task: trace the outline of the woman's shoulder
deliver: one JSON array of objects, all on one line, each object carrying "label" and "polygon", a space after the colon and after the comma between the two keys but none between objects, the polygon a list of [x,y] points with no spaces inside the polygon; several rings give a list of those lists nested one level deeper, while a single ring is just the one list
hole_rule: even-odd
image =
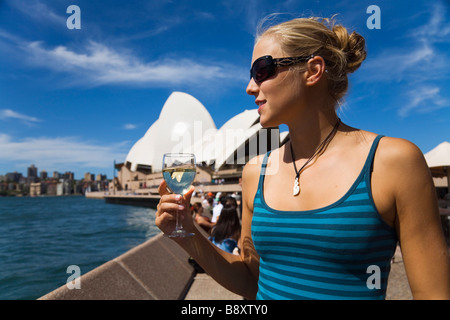
[{"label": "woman's shoulder", "polygon": [[401,138],[388,137],[386,136],[381,139],[379,143],[378,151],[379,155],[379,159],[388,165],[398,167],[407,164],[407,163],[412,164],[423,164],[424,158],[422,151],[412,142],[408,140]]},{"label": "woman's shoulder", "polygon": [[374,147],[375,139],[379,139],[375,152],[374,166],[381,170],[386,174],[401,174],[408,171],[427,168],[426,162],[422,152],[414,143],[406,139],[387,136],[363,130],[351,128],[354,129],[348,132],[347,139],[342,139],[342,143],[348,151],[348,148],[352,148],[353,152],[360,152],[361,155],[366,154],[370,149]]},{"label": "woman's shoulder", "polygon": [[261,154],[254,157],[247,162],[244,167],[242,173],[242,178],[243,182],[251,180],[258,179],[261,169],[265,154]]},{"label": "woman's shoulder", "polygon": [[[284,146],[280,147],[267,152],[256,156],[249,160],[244,167],[242,175],[243,179],[248,178],[246,179],[253,178],[259,178],[262,166],[265,161],[268,169],[270,169],[271,165],[274,161],[276,162],[279,157],[280,151],[282,154]],[[269,154],[271,155],[266,158]]]},{"label": "woman's shoulder", "polygon": [[391,161],[395,161],[412,159],[423,158],[423,154],[419,148],[412,142],[406,139],[393,137],[382,135],[372,132],[361,130],[356,130],[357,134],[357,139],[358,143],[366,144],[368,148],[373,144],[376,138],[379,137],[379,142],[377,148],[377,156],[384,161],[390,162]]},{"label": "woman's shoulder", "polygon": [[261,171],[264,160],[267,164],[266,175],[268,171],[267,169],[270,168],[271,164],[274,160],[273,154],[278,152],[279,148],[271,151],[270,156],[265,161],[267,153],[261,154],[254,157],[247,162],[243,169],[242,176],[242,189],[243,201],[252,212],[253,204],[253,200],[256,194],[258,187],[261,175]]},{"label": "woman's shoulder", "polygon": [[[422,152],[414,143],[406,139],[387,136],[382,136],[378,144],[375,155],[374,165],[388,175],[394,177],[397,175],[403,175],[408,172],[412,172],[415,170],[427,170],[428,167]],[[364,135],[369,143],[374,141],[378,134],[367,132]]]}]

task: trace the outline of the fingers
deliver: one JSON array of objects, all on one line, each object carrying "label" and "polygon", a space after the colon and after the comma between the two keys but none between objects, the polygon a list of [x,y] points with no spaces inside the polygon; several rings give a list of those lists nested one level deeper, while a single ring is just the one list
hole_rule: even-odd
[{"label": "fingers", "polygon": [[178,202],[181,200],[181,196],[169,193],[166,182],[163,180],[160,184],[158,188],[158,191],[161,197],[159,202],[157,206],[157,211],[156,216],[158,217],[162,215],[164,213],[170,211],[174,211],[179,210]]},{"label": "fingers", "polygon": [[181,196],[177,195],[166,195],[162,197],[161,198],[157,208],[157,213],[160,215],[166,212],[173,213],[177,211],[181,211],[185,209],[185,205],[181,202],[180,204]]},{"label": "fingers", "polygon": [[[190,200],[195,189],[192,185],[187,193],[183,196],[177,194],[173,194],[168,191],[166,182],[162,181],[158,187],[158,191],[161,197],[159,202],[157,206],[157,210],[156,214],[155,223],[164,233],[168,233],[172,232],[175,225],[176,218],[178,214],[178,216],[184,224],[186,223],[188,227],[192,224],[192,218],[190,214],[189,208]],[[189,221],[188,216],[191,220]]]},{"label": "fingers", "polygon": [[168,234],[172,232],[175,226],[176,217],[179,212],[183,212],[185,206],[179,203],[181,199],[181,195],[166,194],[161,196],[160,202],[158,203],[156,212],[155,223],[158,228],[166,234]]},{"label": "fingers", "polygon": [[168,194],[170,193],[167,188],[167,185],[164,179],[163,179],[158,188],[158,191],[161,196],[166,195],[164,194]]},{"label": "fingers", "polygon": [[160,200],[157,206],[157,210],[156,215],[157,218],[161,216],[166,213],[170,215],[174,215],[178,212],[176,211],[181,211],[185,209],[184,205],[181,201],[182,197],[179,195],[171,194],[169,194],[161,196]]},{"label": "fingers", "polygon": [[191,185],[189,190],[184,194],[184,198],[186,202],[186,203],[190,203],[190,200],[194,191],[195,191],[195,187]]}]

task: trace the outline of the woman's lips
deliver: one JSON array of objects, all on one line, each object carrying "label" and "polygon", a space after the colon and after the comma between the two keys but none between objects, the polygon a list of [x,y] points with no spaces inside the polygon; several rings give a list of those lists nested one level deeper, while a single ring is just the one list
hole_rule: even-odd
[{"label": "woman's lips", "polygon": [[259,107],[258,108],[258,112],[260,115],[262,108],[263,110],[264,104],[265,106],[266,101],[256,101],[256,103]]}]

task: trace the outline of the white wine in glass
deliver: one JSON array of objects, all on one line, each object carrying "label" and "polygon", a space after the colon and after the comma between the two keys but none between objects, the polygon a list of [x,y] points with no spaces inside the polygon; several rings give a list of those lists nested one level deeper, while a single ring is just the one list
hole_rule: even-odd
[{"label": "white wine in glass", "polygon": [[[194,154],[186,153],[166,153],[163,157],[163,165],[162,167],[163,177],[166,182],[167,186],[172,193],[179,194],[183,196],[189,189],[196,175],[195,156]],[[183,228],[177,212],[176,217],[176,226],[174,231],[167,236],[171,237],[184,237],[191,236],[194,234],[186,232]]]}]

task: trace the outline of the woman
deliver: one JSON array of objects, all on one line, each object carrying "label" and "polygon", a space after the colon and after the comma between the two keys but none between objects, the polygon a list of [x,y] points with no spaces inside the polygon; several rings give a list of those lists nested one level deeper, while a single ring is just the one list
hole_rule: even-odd
[{"label": "woman", "polygon": [[[329,22],[312,19],[295,19],[269,28],[256,40],[252,61],[251,78],[246,91],[255,97],[262,127],[271,127],[287,123],[291,140],[279,148],[248,163],[243,170],[243,210],[239,257],[220,252],[201,236],[175,240],[213,277],[222,285],[246,298],[271,299],[384,299],[391,259],[398,241],[401,247],[408,280],[415,299],[450,299],[449,258],[440,223],[435,191],[427,165],[420,150],[409,141],[379,135],[347,126],[338,119],[336,112],[339,100],[345,95],[348,84],[347,75],[359,68],[366,55],[364,38],[355,32],[349,34],[342,25],[329,26]],[[167,193],[163,182],[160,188],[162,197],[157,212],[156,223],[164,233],[173,230],[175,209],[184,207],[176,202],[182,198]],[[186,213],[182,224],[189,230],[195,229]],[[190,193],[183,203],[188,203]]]},{"label": "woman", "polygon": [[216,224],[212,230],[210,239],[216,246],[225,251],[231,253],[238,252],[238,241],[240,237],[241,227],[237,211],[235,205],[231,204],[226,204],[222,209]]}]

